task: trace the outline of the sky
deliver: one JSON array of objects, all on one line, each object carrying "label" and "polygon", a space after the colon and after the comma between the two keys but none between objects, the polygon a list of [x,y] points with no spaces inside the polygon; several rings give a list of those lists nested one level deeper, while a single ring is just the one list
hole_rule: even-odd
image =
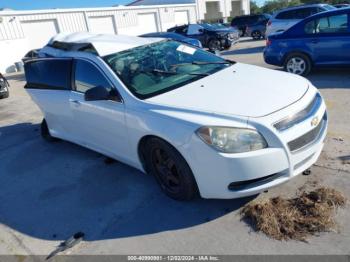
[{"label": "sky", "polygon": [[[4,7],[13,9],[18,10],[44,9],[59,8],[69,8],[90,7],[103,7],[107,6],[109,7],[118,4],[125,4],[130,2],[133,0],[0,0],[0,8],[4,8]],[[256,3],[260,6],[266,1],[264,0],[256,0]]]},{"label": "sky", "polygon": [[125,4],[130,2],[133,0],[0,0],[0,8],[9,8],[17,10],[45,9],[58,8],[69,8],[90,7],[103,7],[108,6],[110,7],[117,4]]}]

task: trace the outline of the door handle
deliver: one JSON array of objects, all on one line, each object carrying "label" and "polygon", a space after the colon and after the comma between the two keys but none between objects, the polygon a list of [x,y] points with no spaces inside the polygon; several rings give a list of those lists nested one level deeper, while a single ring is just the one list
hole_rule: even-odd
[{"label": "door handle", "polygon": [[80,101],[76,100],[69,100],[70,102],[75,104],[76,105],[80,105],[81,104]]},{"label": "door handle", "polygon": [[316,39],[312,39],[311,42],[312,43],[316,44],[316,43],[320,42]]}]

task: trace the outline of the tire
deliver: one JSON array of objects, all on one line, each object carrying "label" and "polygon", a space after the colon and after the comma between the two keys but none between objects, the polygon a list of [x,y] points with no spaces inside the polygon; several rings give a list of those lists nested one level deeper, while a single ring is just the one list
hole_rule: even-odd
[{"label": "tire", "polygon": [[310,59],[307,55],[300,53],[292,53],[287,56],[284,63],[284,70],[291,73],[299,75],[305,76],[309,74],[312,68],[312,64]]},{"label": "tire", "polygon": [[6,93],[1,96],[0,95],[0,99],[4,99],[9,97],[9,92]]},{"label": "tire", "polygon": [[198,194],[197,185],[191,170],[186,161],[175,148],[163,140],[156,138],[150,138],[146,143],[143,151],[147,169],[155,178],[164,193],[172,199],[183,201],[188,201],[193,199]]},{"label": "tire", "polygon": [[221,42],[217,39],[211,39],[210,41],[209,39],[208,46],[209,50],[212,51],[220,51],[221,47]]},{"label": "tire", "polygon": [[259,40],[262,36],[261,32],[257,30],[255,32],[254,30],[251,34],[251,37],[255,40]]},{"label": "tire", "polygon": [[49,142],[54,142],[59,141],[59,139],[51,136],[50,132],[49,131],[47,123],[45,119],[44,118],[41,124],[41,134],[42,138]]}]

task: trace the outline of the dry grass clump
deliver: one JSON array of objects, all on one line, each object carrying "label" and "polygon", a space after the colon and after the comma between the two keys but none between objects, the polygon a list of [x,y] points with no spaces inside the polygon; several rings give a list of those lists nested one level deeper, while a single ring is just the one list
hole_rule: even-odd
[{"label": "dry grass clump", "polygon": [[243,219],[250,221],[257,230],[263,232],[270,237],[280,240],[285,240],[292,239],[306,241],[306,237],[321,232],[329,231],[335,228],[334,214],[337,207],[344,206],[346,202],[346,198],[339,192],[330,188],[322,187],[310,192],[302,192],[297,198],[286,199],[279,197],[269,199],[258,202],[253,202],[245,206],[241,212]]}]

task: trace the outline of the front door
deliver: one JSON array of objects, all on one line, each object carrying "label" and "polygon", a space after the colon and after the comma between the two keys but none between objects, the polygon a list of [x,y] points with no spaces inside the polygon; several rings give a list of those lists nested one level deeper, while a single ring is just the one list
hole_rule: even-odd
[{"label": "front door", "polygon": [[83,145],[110,156],[115,157],[121,160],[126,160],[129,151],[127,131],[125,124],[124,105],[121,99],[92,101],[86,101],[84,97],[85,92],[91,88],[98,86],[111,90],[114,88],[100,68],[92,62],[86,60],[76,59],[74,63],[73,90],[70,99],[70,106],[75,120],[74,129],[76,140]]},{"label": "front door", "polygon": [[317,19],[311,21],[306,24],[305,28],[305,32],[308,33],[308,38],[305,42],[309,49],[313,51],[314,57],[314,63],[319,65],[346,64],[350,63],[350,54],[349,50],[350,46],[350,36],[348,24],[348,14],[338,14],[340,15],[327,16]]}]

